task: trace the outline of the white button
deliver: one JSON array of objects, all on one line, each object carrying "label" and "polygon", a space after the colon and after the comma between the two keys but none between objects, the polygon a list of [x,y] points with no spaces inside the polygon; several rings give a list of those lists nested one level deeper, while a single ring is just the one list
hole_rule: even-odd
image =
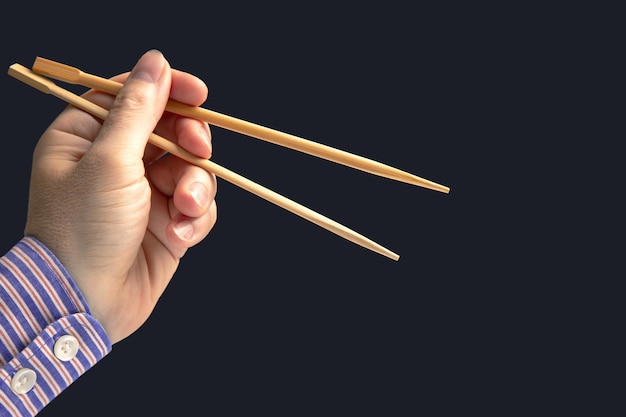
[{"label": "white button", "polygon": [[28,392],[32,389],[35,384],[37,377],[36,373],[32,369],[26,368],[22,368],[16,372],[12,379],[11,383],[11,387],[13,391],[17,394],[23,394]]},{"label": "white button", "polygon": [[70,335],[63,335],[55,342],[54,349],[54,354],[59,360],[64,361],[68,361],[74,358],[78,352],[79,346],[78,340],[74,336]]}]

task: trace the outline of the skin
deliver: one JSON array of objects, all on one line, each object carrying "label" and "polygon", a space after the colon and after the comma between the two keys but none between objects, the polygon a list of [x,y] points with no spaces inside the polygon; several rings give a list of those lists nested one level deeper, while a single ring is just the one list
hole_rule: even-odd
[{"label": "skin", "polygon": [[160,51],[148,51],[139,60],[131,72],[112,78],[126,84],[116,97],[93,91],[84,94],[88,99],[109,110],[109,114],[104,122],[70,105],[55,119],[41,137],[34,151],[30,188],[29,205],[25,234],[37,238],[55,253],[80,288],[94,316],[103,326],[113,344],[129,336],[146,321],[170,281],[186,251],[207,236],[217,220],[216,193],[216,176],[147,144],[149,134],[154,131],[204,159],[211,156],[211,133],[207,123],[163,112],[168,98],[196,106],[201,105],[208,96],[207,86],[193,75],[172,69]]}]

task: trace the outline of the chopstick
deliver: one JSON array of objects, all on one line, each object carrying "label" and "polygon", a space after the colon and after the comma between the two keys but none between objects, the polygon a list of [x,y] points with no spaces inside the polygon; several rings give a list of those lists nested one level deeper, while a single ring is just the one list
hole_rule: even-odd
[{"label": "chopstick", "polygon": [[[216,126],[282,146],[379,176],[449,194],[449,187],[434,182],[373,160],[276,130],[239,119],[200,107],[196,107],[170,100],[166,107],[166,111],[201,120]],[[31,70],[39,74],[62,81],[106,92],[115,95],[123,85],[117,82],[84,72],[77,68],[37,56]]]},{"label": "chopstick", "polygon": [[[174,143],[162,137],[152,133],[149,138],[150,143],[184,160],[200,167],[233,184],[285,209],[358,245],[397,261],[399,259],[399,255],[341,224],[244,177],[207,159],[200,158],[188,152]],[[60,87],[45,77],[36,74],[27,68],[19,64],[14,64],[9,67],[8,74],[17,79],[44,93],[53,95],[85,111],[102,120],[107,117],[108,111],[84,98]]]}]

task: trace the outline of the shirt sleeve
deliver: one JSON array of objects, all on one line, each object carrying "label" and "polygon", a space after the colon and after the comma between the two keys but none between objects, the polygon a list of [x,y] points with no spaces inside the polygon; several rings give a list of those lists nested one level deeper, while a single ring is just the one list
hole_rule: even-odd
[{"label": "shirt sleeve", "polygon": [[59,261],[42,243],[31,237],[24,237],[0,259],[0,416],[34,416],[73,382],[111,351],[111,343],[103,328],[92,315],[83,295]]}]

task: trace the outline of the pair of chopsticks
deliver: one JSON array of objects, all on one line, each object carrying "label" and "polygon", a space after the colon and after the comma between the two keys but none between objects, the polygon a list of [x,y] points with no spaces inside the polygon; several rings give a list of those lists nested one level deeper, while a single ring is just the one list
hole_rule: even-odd
[{"label": "pair of chopsticks", "polygon": [[[188,105],[171,100],[167,103],[166,111],[204,121],[210,124],[286,147],[376,175],[441,192],[448,193],[450,188],[378,162],[331,147],[203,108]],[[399,255],[339,223],[209,160],[197,157],[169,140],[152,133],[148,142],[165,151],[200,167],[229,182],[287,210],[354,243],[397,261]],[[86,73],[76,68],[44,58],[37,57],[31,70],[19,64],[14,64],[9,67],[8,74],[44,93],[53,95],[103,120],[107,117],[108,111],[84,98],[60,87],[53,82],[49,78],[94,89],[116,95],[124,84]]]}]

